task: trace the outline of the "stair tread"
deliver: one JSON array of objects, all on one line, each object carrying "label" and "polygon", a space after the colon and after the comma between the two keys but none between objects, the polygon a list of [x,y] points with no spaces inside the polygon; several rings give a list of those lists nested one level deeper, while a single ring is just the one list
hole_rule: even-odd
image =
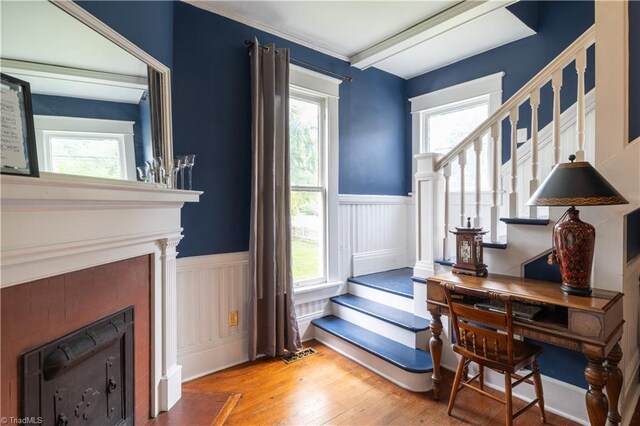
[{"label": "stair tread", "polygon": [[430,323],[429,320],[417,316],[405,311],[391,307],[387,305],[369,300],[364,298],[349,294],[338,296],[331,297],[331,301],[355,310],[414,332],[422,331],[428,329]]},{"label": "stair tread", "polygon": [[507,224],[533,225],[544,226],[548,225],[550,221],[547,217],[547,219],[540,218],[538,219],[534,219],[523,217],[525,218],[517,217],[503,217],[499,220]]},{"label": "stair tread", "polygon": [[418,349],[413,349],[351,323],[333,315],[329,315],[321,318],[315,319],[311,322],[313,325],[350,343],[404,370],[415,373],[425,373],[432,372],[433,368],[432,360],[429,353]]},{"label": "stair tread", "polygon": [[399,269],[347,278],[349,282],[358,284],[379,290],[407,298],[413,298],[413,293],[412,268],[401,268]]}]

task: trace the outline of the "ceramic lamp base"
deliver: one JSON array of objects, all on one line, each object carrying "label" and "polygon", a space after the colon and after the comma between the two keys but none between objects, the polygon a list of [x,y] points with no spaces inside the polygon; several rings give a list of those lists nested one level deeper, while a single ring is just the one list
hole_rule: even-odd
[{"label": "ceramic lamp base", "polygon": [[591,294],[590,280],[595,244],[595,228],[591,225],[580,220],[579,211],[572,207],[567,211],[568,219],[554,226],[554,242],[560,267],[563,284],[561,288],[565,294],[587,296]]}]

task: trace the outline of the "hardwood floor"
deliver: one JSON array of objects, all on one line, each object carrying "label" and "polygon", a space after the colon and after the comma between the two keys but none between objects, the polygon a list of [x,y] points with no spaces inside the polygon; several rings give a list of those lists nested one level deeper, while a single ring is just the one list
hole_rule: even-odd
[{"label": "hardwood floor", "polygon": [[[407,425],[418,424],[439,425],[458,424],[492,425],[504,423],[504,406],[492,400],[468,390],[461,390],[451,417],[447,416],[446,410],[453,374],[444,370],[443,377],[443,400],[436,402],[428,394],[406,391],[316,341],[306,342],[305,347],[314,347],[319,353],[288,365],[278,359],[260,360],[227,369],[184,384],[184,389],[217,392],[235,392],[243,394],[227,420],[227,425],[267,425],[280,424],[301,425],[305,424],[316,425],[326,424],[337,425]],[[515,421],[516,425],[529,425],[542,424],[535,410],[531,409]],[[547,411],[547,424],[561,426],[576,424]],[[514,399],[514,411],[526,404],[522,401]],[[500,393],[490,390],[494,395]]]}]

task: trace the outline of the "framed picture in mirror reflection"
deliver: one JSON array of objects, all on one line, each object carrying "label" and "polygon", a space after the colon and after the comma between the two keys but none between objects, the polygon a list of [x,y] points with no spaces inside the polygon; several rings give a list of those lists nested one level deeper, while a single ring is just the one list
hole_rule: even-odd
[{"label": "framed picture in mirror reflection", "polygon": [[39,173],[36,150],[36,145],[32,106],[30,84],[27,82],[2,73],[0,86],[1,90],[0,97],[0,120],[1,128],[0,139],[1,173],[9,174],[38,177]]}]

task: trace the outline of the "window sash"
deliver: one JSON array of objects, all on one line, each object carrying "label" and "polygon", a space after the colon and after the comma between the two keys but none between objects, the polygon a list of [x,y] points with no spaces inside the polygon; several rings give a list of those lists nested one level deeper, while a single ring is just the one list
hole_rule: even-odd
[{"label": "window sash", "polygon": [[317,105],[319,113],[318,120],[318,181],[319,185],[291,185],[291,192],[312,192],[319,193],[321,198],[321,210],[322,235],[320,239],[321,250],[320,251],[320,268],[321,276],[308,279],[294,280],[294,287],[300,287],[327,282],[328,272],[329,267],[328,262],[328,236],[329,232],[328,227],[328,211],[327,198],[328,184],[327,179],[328,173],[327,169],[328,165],[328,143],[327,139],[328,133],[327,124],[327,101],[326,97],[315,95],[306,91],[300,90],[295,87],[291,87],[290,98]]}]

